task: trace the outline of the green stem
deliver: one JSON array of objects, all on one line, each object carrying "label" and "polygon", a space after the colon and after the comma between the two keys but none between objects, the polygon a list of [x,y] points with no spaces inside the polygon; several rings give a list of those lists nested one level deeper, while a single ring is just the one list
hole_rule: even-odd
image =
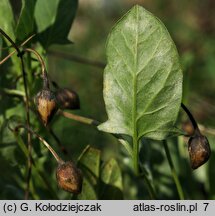
[{"label": "green stem", "polygon": [[154,189],[149,179],[148,180],[147,171],[146,172],[145,168],[142,167],[142,171],[141,176],[143,176],[144,183],[146,184],[147,188],[148,191],[151,199],[154,200],[156,199],[156,194]]},{"label": "green stem", "polygon": [[195,119],[187,107],[182,103],[181,102],[181,106],[188,116],[191,122],[194,129],[194,133],[198,135],[201,135],[201,133],[198,127],[198,125]]},{"label": "green stem", "polygon": [[22,91],[16,89],[12,89],[4,88],[2,90],[3,93],[10,95],[21,97],[25,97],[25,93]]},{"label": "green stem", "polygon": [[82,123],[91,125],[96,126],[100,125],[98,124],[100,123],[96,120],[88,118],[73,114],[74,113],[65,112],[61,110],[59,110],[58,113],[59,114],[67,118],[77,121]]},{"label": "green stem", "polygon": [[147,175],[146,177],[144,174],[143,179],[146,185],[151,199],[154,200],[156,199],[156,195],[154,189],[151,184],[148,178],[147,179]]},{"label": "green stem", "polygon": [[9,36],[0,28],[0,34],[2,34],[12,45],[16,50],[18,54],[21,54],[20,50],[19,49],[19,48]]},{"label": "green stem", "polygon": [[56,160],[58,164],[60,164],[64,163],[64,162],[55,151],[49,144],[45,139],[44,139],[37,133],[30,128],[26,126],[22,125],[18,125],[18,127],[17,125],[14,131],[18,131],[19,129],[23,128],[29,132],[34,135],[42,142],[45,147],[49,150]]},{"label": "green stem", "polygon": [[174,166],[170,153],[167,142],[166,140],[163,140],[163,143],[165,151],[169,165],[171,170],[172,176],[174,180],[177,190],[180,200],[184,200],[184,196],[181,184],[180,183],[180,182],[175,169]]},{"label": "green stem", "polygon": [[[40,171],[35,162],[33,158],[31,158],[32,164],[33,164],[33,168],[37,174],[41,179],[44,183],[49,191],[52,195],[53,199],[59,199],[58,195],[56,194],[54,190],[51,186],[50,182],[49,182],[47,177],[46,177],[45,173]],[[28,150],[24,143],[23,139],[22,138],[18,132],[13,131],[13,133],[18,144],[20,148],[24,154],[27,159],[28,157]]]},{"label": "green stem", "polygon": [[69,53],[52,50],[49,50],[49,54],[50,54],[57,57],[61,57],[61,58],[77,62],[83,64],[89,65],[99,68],[104,69],[106,64],[104,62],[96,61],[91,59],[87,59],[83,57],[79,56]]},{"label": "green stem", "polygon": [[137,138],[137,137],[134,133],[133,140],[133,159],[134,171],[137,177],[138,175],[139,177],[139,144]]},{"label": "green stem", "polygon": [[[7,35],[0,27],[0,32],[12,45],[16,50],[18,54],[17,55],[20,59],[21,62],[22,74],[24,86],[25,96],[26,100],[25,104],[26,118],[26,123],[27,127],[30,127],[30,120],[29,103],[28,85],[28,83],[27,82],[25,69],[24,60],[23,58],[24,52],[19,49],[19,48],[15,43],[10,37],[11,36]],[[31,168],[32,164],[31,159],[31,152],[32,146],[31,139],[31,135],[32,134],[28,133],[27,142],[28,140],[28,149],[29,153],[28,162],[28,173],[26,183],[25,199],[28,199],[29,197],[29,192],[31,173]]]},{"label": "green stem", "polygon": [[[16,50],[7,55],[4,59],[0,61],[0,65],[4,63],[6,61],[13,55],[16,53]],[[33,35],[31,36],[23,42],[20,46],[20,47],[23,46],[32,39],[35,35]]]},{"label": "green stem", "polygon": [[56,142],[58,146],[61,150],[63,154],[67,155],[68,154],[68,150],[63,146],[60,140],[53,130],[51,126],[48,126],[47,129],[50,134]]},{"label": "green stem", "polygon": [[[29,128],[30,126],[30,120],[29,103],[28,86],[26,76],[25,67],[23,58],[23,54],[21,54],[20,57],[21,62],[22,74],[24,86],[25,96],[26,100],[25,104],[26,114],[26,123]],[[28,151],[29,151],[28,166],[28,171],[26,184],[25,199],[28,200],[29,198],[29,190],[30,186],[31,172],[32,165],[31,156],[32,147],[31,138],[31,134],[29,133],[27,133]]]}]

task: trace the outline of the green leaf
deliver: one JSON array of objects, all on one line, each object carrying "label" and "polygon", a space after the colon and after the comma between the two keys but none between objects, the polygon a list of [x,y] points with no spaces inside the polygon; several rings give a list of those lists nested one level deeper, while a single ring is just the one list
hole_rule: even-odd
[{"label": "green leaf", "polygon": [[162,140],[169,136],[177,134],[178,130],[174,126],[179,112],[182,94],[182,73],[178,55],[176,48],[167,30],[161,21],[152,14],[140,6],[134,6],[126,15],[119,20],[112,30],[108,38],[106,50],[107,60],[107,65],[104,72],[104,89],[103,91],[107,114],[108,114],[108,121],[100,125],[99,129],[110,133],[130,135],[133,139],[138,140],[143,136],[154,139]]},{"label": "green leaf", "polygon": [[123,198],[122,189],[123,188],[122,177],[120,168],[116,160],[112,159],[107,162],[106,162],[102,168],[101,173],[101,180],[104,185],[102,190],[101,193],[101,199],[121,199]]},{"label": "green leaf", "polygon": [[87,146],[81,155],[78,161],[78,165],[82,171],[84,176],[83,186],[82,187],[82,191],[80,195],[78,195],[78,199],[82,200],[83,199],[92,199],[90,200],[99,199],[122,199],[122,178],[120,169],[116,161],[112,159],[107,162],[101,167],[101,152],[97,149]]},{"label": "green leaf", "polygon": [[89,146],[87,146],[80,157],[78,163],[78,165],[81,169],[84,175],[84,180],[82,188],[82,192],[78,197],[78,199],[97,199],[98,179],[99,179],[100,169],[100,164],[101,152],[98,150]]},{"label": "green leaf", "polygon": [[[14,30],[14,25],[15,27],[13,12],[9,1],[7,0],[1,0],[0,3],[0,17],[1,17],[0,21],[0,25],[1,29],[3,29],[13,40],[15,39]],[[9,43],[8,41],[7,43]]]},{"label": "green leaf", "polygon": [[46,48],[53,44],[66,44],[71,43],[67,38],[73,21],[75,16],[78,4],[78,0],[47,0],[45,1],[41,0],[37,0],[37,2],[35,10],[35,18],[38,31],[40,34],[38,35],[40,43]]},{"label": "green leaf", "polygon": [[16,27],[16,38],[18,41],[22,41],[29,36],[34,33],[35,29],[34,12],[36,1],[37,0],[22,0],[22,7],[18,22],[18,23]]}]

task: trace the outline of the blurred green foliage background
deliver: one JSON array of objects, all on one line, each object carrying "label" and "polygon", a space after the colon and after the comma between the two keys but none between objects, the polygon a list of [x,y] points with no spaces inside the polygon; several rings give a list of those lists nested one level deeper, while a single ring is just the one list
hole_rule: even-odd
[{"label": "blurred green foliage background", "polygon": [[[178,1],[174,0],[90,0],[79,0],[79,5],[75,19],[68,38],[74,42],[69,45],[52,45],[47,51],[46,60],[50,78],[61,87],[68,87],[78,92],[82,108],[74,113],[93,118],[102,122],[107,119],[102,93],[103,83],[103,69],[101,65],[105,62],[105,44],[108,34],[115,22],[135,4],[141,5],[161,19],[167,28],[175,43],[180,56],[184,75],[184,92],[183,101],[190,109],[200,124],[204,134],[208,136],[212,150],[212,156],[207,164],[195,171],[191,171],[187,150],[187,139],[180,137],[168,141],[172,157],[184,191],[186,199],[215,199],[215,187],[214,183],[215,173],[214,169],[215,157],[215,123],[213,117],[215,113],[215,8],[215,1],[211,0]],[[149,195],[142,179],[135,177],[130,166],[130,160],[117,140],[110,135],[100,132],[96,128],[56,116],[51,124],[55,132],[69,152],[66,157],[76,160],[86,146],[90,145],[101,150],[103,161],[114,157],[118,162],[122,171],[123,187],[123,199],[149,199]],[[17,148],[13,137],[2,127],[0,139],[1,144],[0,161],[0,199],[22,199],[25,179],[24,169],[26,162]],[[148,140],[143,140],[141,147],[140,156],[141,162],[148,171],[159,199],[179,199],[176,190],[166,159],[162,143]],[[48,179],[55,191],[58,191],[55,181],[54,170],[56,165],[49,153],[37,144],[38,162],[47,175]],[[38,179],[33,179],[36,195],[32,198],[49,199],[53,198],[42,185]],[[41,133],[57,149],[55,142],[51,136],[36,123]],[[187,126],[187,117],[181,111],[178,125]],[[14,14],[19,13],[21,1],[11,1],[14,6]],[[72,197],[67,193],[60,190],[58,198],[63,199],[69,199]],[[1,95],[1,108],[5,102],[10,103],[10,99],[5,95]],[[102,63],[93,65],[85,63],[85,59]],[[16,101],[7,108],[7,112],[13,112]],[[23,113],[22,106],[19,113]],[[0,81],[5,83],[5,79]]]}]

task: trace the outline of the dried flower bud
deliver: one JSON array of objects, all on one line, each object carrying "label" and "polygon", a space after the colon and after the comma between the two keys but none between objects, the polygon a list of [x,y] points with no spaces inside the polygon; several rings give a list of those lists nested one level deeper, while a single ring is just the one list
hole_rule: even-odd
[{"label": "dried flower bud", "polygon": [[78,94],[74,91],[70,90],[66,88],[59,88],[56,93],[56,97],[59,105],[61,109],[79,109],[80,107],[80,103]]},{"label": "dried flower bud", "polygon": [[37,110],[41,119],[45,126],[49,123],[56,112],[58,108],[55,96],[53,92],[48,89],[44,89],[38,93],[35,99],[36,107],[37,105]]},{"label": "dried flower bud", "polygon": [[195,136],[190,138],[188,142],[188,148],[191,164],[192,169],[196,169],[208,161],[211,152],[209,143],[206,137],[202,135],[197,135]]},{"label": "dried flower bud", "polygon": [[76,166],[73,162],[69,161],[70,162],[66,162],[59,164],[57,169],[56,176],[59,187],[66,191],[76,194],[78,194],[81,192],[83,179],[81,171]]}]

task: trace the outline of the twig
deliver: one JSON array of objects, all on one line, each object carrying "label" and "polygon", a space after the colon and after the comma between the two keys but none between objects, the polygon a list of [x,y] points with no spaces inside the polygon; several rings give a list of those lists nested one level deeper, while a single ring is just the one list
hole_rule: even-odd
[{"label": "twig", "polygon": [[16,50],[19,55],[20,55],[21,52],[20,52],[19,48],[7,34],[0,28],[0,32],[12,45]]},{"label": "twig", "polygon": [[[26,105],[26,118],[27,127],[30,127],[30,118],[29,105],[29,101],[28,90],[27,83],[26,74],[24,66],[23,54],[20,55],[20,56],[22,68],[22,73],[24,84],[25,93],[26,99],[25,105]],[[29,199],[29,193],[30,183],[32,167],[31,154],[32,149],[31,138],[31,133],[28,132],[28,149],[29,153],[28,166],[27,183],[26,191],[25,195],[25,199]]]},{"label": "twig", "polygon": [[52,126],[47,125],[49,126],[47,128],[50,134],[54,139],[60,148],[64,155],[65,154],[66,155],[67,153],[68,155],[68,153],[67,149],[63,146],[60,140],[51,127]]},{"label": "twig", "polygon": [[79,63],[88,65],[103,69],[104,69],[106,64],[103,62],[87,59],[80,56],[76,56],[76,55],[63,52],[59,51],[49,50],[49,54],[65,59],[77,62]]},{"label": "twig", "polygon": [[24,125],[19,125],[15,127],[14,131],[18,131],[19,129],[23,128],[30,132],[32,134],[36,136],[48,149],[52,154],[56,160],[59,164],[64,163],[64,162],[58,155],[54,150],[48,143],[45,139],[44,139],[37,133],[30,128]]},{"label": "twig", "polygon": [[[12,52],[2,60],[0,62],[0,66],[2,64],[9,59],[12,55],[16,53],[16,51],[14,51]],[[31,36],[23,42],[20,46],[20,47],[23,46],[32,39],[35,35],[33,35]]]},{"label": "twig", "polygon": [[168,145],[166,140],[163,140],[163,144],[167,158],[171,171],[172,175],[173,178],[176,186],[179,197],[182,200],[184,200],[184,196],[181,184],[180,183],[180,182],[175,169],[174,166],[169,150]]},{"label": "twig", "polygon": [[96,120],[80,116],[67,112],[65,112],[61,110],[59,110],[58,113],[59,114],[67,118],[77,121],[82,123],[91,125],[96,126],[98,126],[100,123]]},{"label": "twig", "polygon": [[215,136],[215,129],[213,128],[206,127],[203,125],[199,124],[199,129],[204,133],[206,133],[210,135]]},{"label": "twig", "polygon": [[[19,48],[7,34],[0,28],[0,32],[12,45],[16,50],[18,54],[16,55],[20,58],[21,62],[22,73],[24,85],[25,95],[26,99],[25,103],[26,117],[26,121],[27,127],[30,127],[30,118],[29,107],[29,103],[28,88],[27,83],[25,70],[23,57],[24,53],[23,51],[21,52]],[[29,190],[31,174],[32,161],[31,160],[31,151],[32,147],[31,142],[31,134],[32,133],[28,132],[28,139],[27,137],[28,143],[28,149],[29,153],[28,162],[28,168],[26,184],[25,199],[29,199]]]},{"label": "twig", "polygon": [[[198,126],[200,130],[203,134],[207,134],[210,135],[215,136],[215,128],[208,127],[204,125],[200,124],[198,124]],[[192,135],[194,133],[192,128],[189,127],[192,127],[192,124],[187,122],[188,121],[184,121],[183,123],[182,121],[182,125],[184,125],[183,128],[184,126],[184,130],[189,134],[185,136],[191,137],[189,136]]]},{"label": "twig", "polygon": [[152,185],[149,179],[148,178],[147,172],[145,168],[143,167],[141,167],[141,171],[140,176],[141,178],[142,176],[145,183],[149,193],[151,199],[154,200],[157,198],[156,193],[153,186]]},{"label": "twig", "polygon": [[39,53],[35,50],[30,48],[26,48],[23,50],[34,54],[37,58],[41,65],[42,71],[42,73],[43,77],[47,77],[47,73],[44,60],[42,58]]},{"label": "twig", "polygon": [[49,82],[48,75],[46,69],[45,64],[42,58],[39,53],[35,50],[30,48],[23,49],[26,51],[34,54],[35,54],[41,65],[42,70],[43,82],[43,88],[45,89],[49,89]]},{"label": "twig", "polygon": [[181,102],[181,106],[188,116],[193,126],[194,132],[194,133],[199,134],[201,134],[200,129],[199,131],[198,125],[196,121],[191,113],[187,107],[182,103]]},{"label": "twig", "polygon": [[[49,191],[52,195],[54,199],[58,199],[58,195],[57,195],[52,187],[51,186],[49,181],[48,183],[48,178],[47,178],[45,173],[41,172],[40,169],[38,169],[37,165],[34,160],[35,159],[31,158],[33,167],[44,183],[49,190]],[[25,145],[23,140],[22,139],[22,138],[18,132],[13,130],[9,127],[9,128],[14,134],[16,140],[19,146],[23,153],[26,157],[27,159],[28,157],[28,150]]]},{"label": "twig", "polygon": [[154,200],[156,199],[156,195],[154,189],[147,176],[144,174],[143,177],[143,179],[146,185],[151,199]]}]

